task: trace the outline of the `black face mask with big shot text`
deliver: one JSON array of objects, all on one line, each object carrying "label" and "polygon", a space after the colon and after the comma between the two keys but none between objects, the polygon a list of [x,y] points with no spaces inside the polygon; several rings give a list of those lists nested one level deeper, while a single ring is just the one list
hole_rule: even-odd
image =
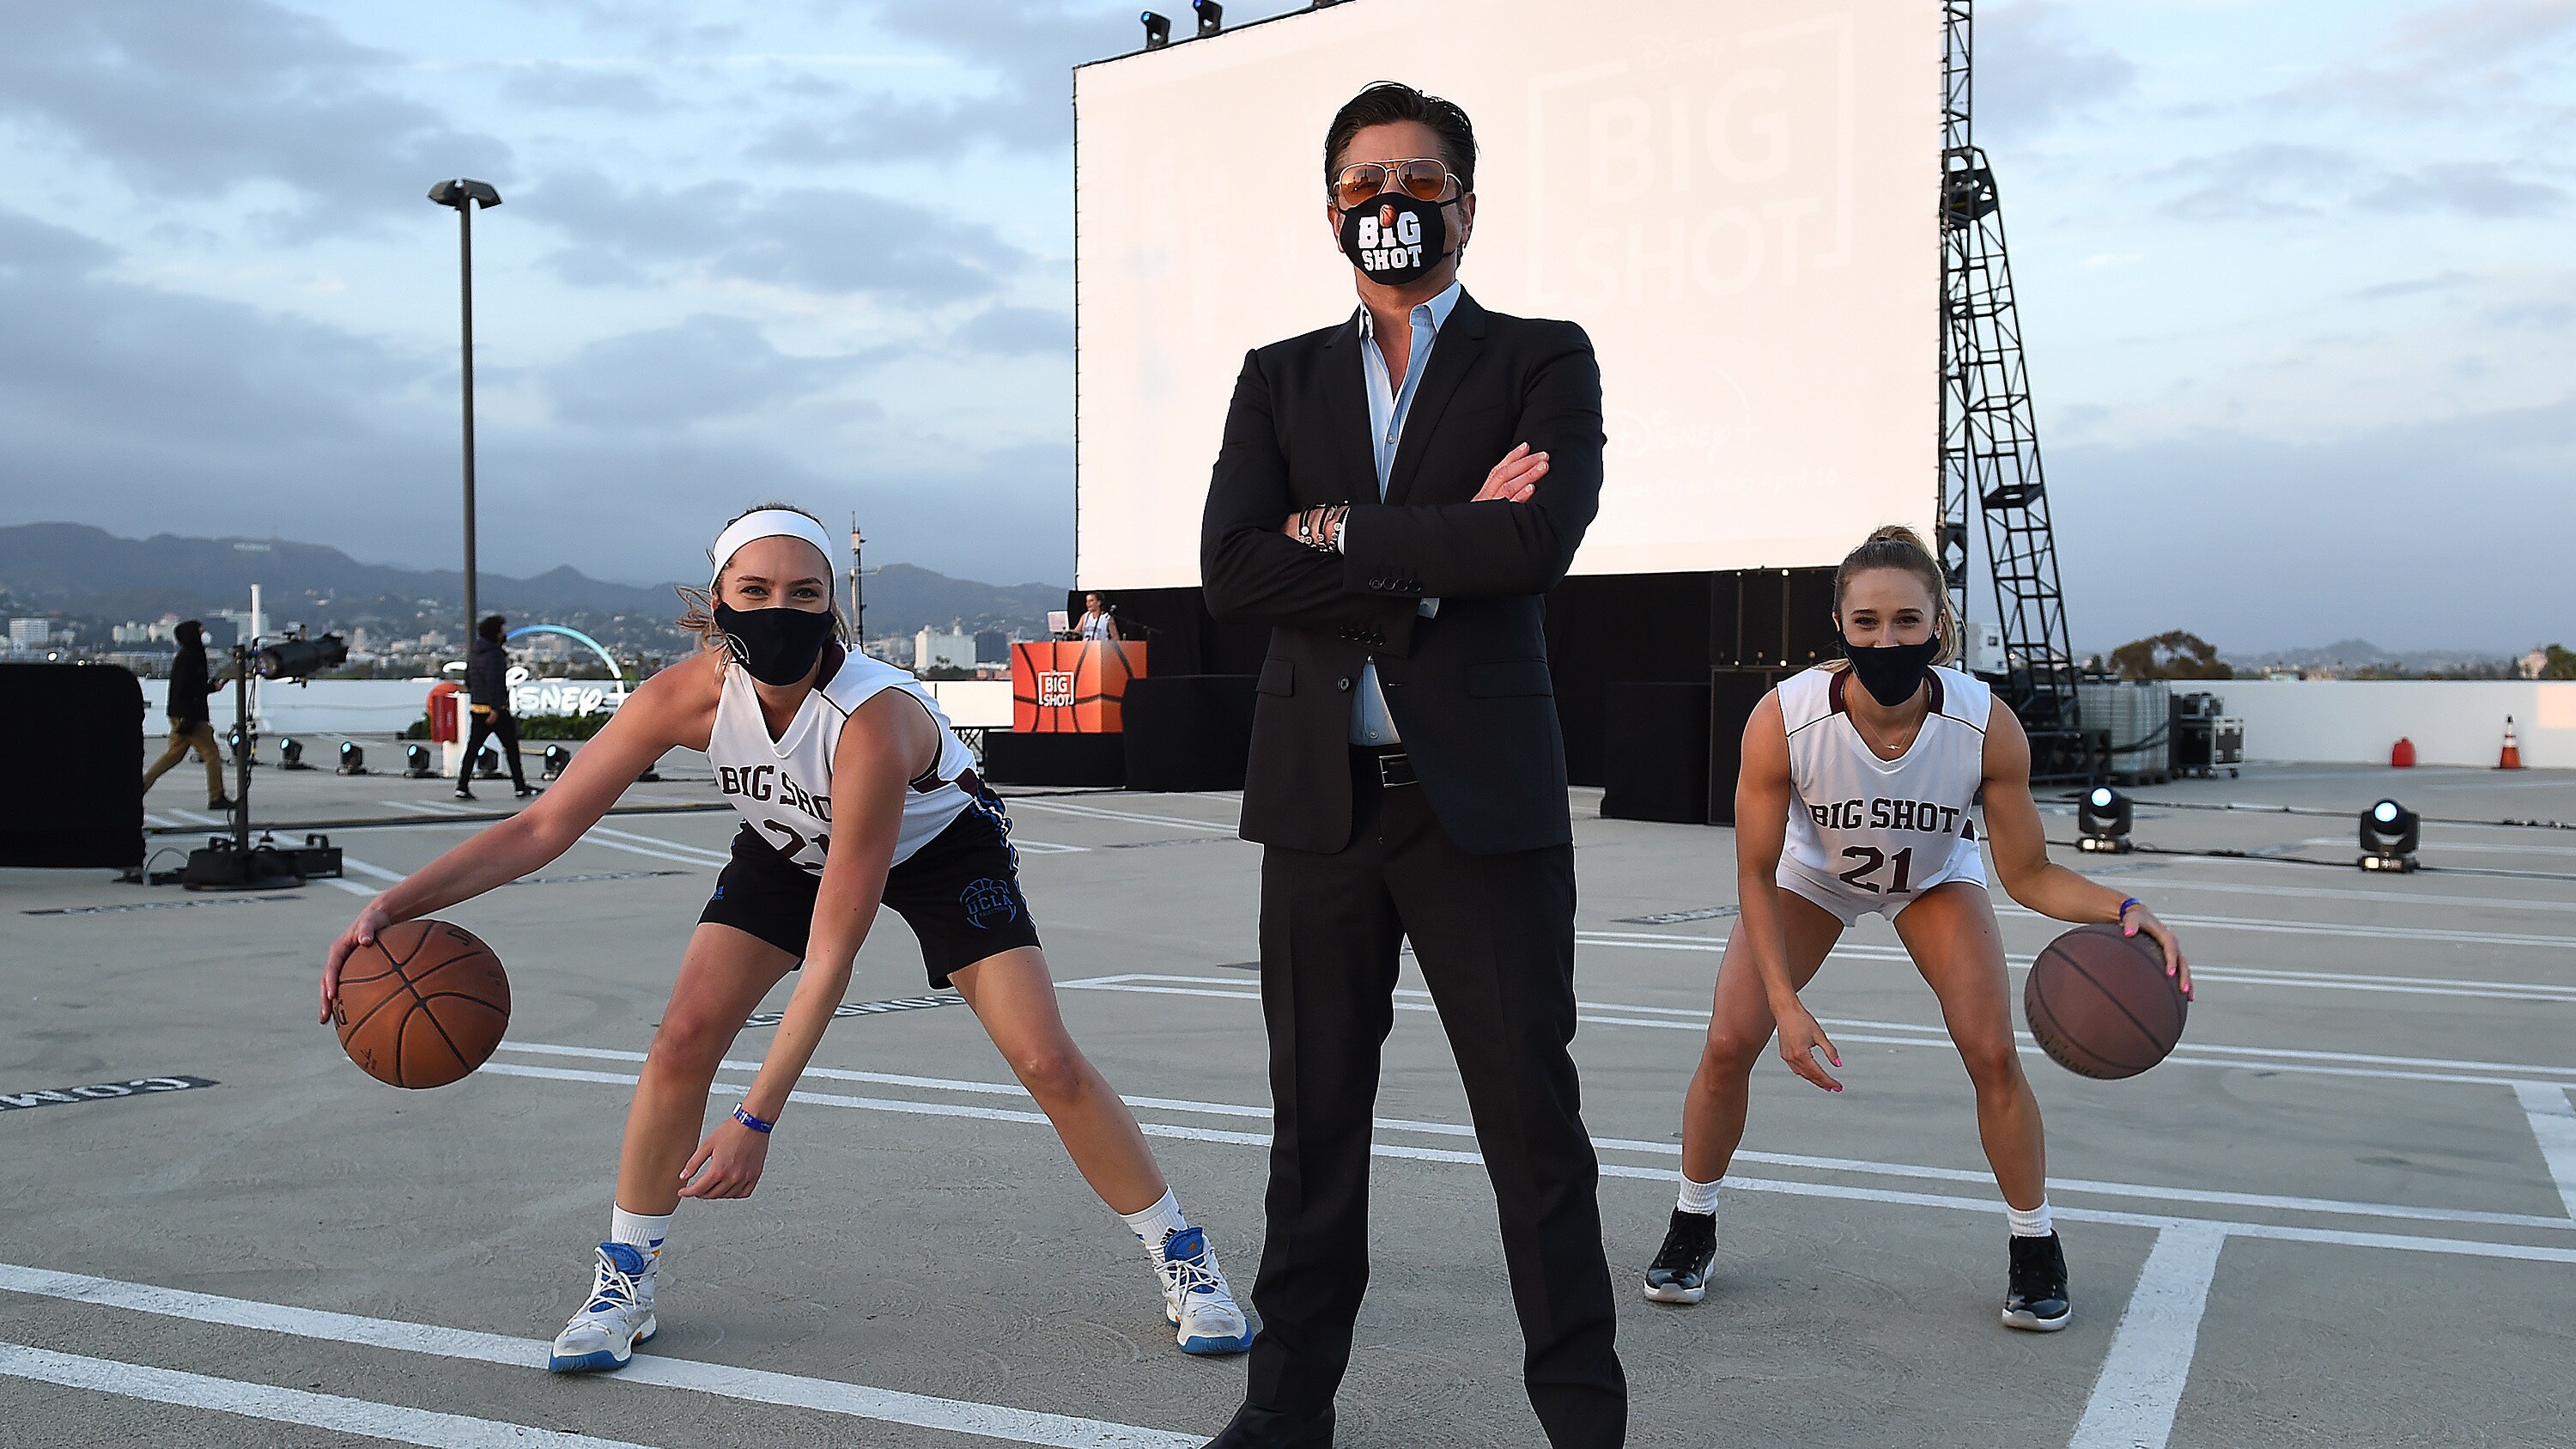
[{"label": "black face mask with big shot text", "polygon": [[1389,285],[1404,285],[1421,279],[1435,269],[1446,254],[1446,226],[1442,203],[1423,201],[1399,192],[1388,192],[1341,214],[1339,241],[1346,256],[1370,280]]},{"label": "black face mask with big shot text", "polygon": [[1881,706],[1893,709],[1906,703],[1922,685],[1926,672],[1941,648],[1938,633],[1920,643],[1861,648],[1841,639],[1842,651],[1862,685]]},{"label": "black face mask with big shot text", "polygon": [[718,625],[728,639],[732,652],[756,681],[777,687],[799,683],[812,670],[835,626],[835,615],[827,611],[812,611],[783,606],[740,611],[718,602],[712,610]]}]

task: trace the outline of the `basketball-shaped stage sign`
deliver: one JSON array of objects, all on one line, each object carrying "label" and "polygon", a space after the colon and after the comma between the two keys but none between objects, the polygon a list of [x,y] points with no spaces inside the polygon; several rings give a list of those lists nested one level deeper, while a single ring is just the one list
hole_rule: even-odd
[{"label": "basketball-shaped stage sign", "polygon": [[372,943],[353,948],[342,966],[333,1018],[341,1043],[352,1061],[378,1080],[402,1088],[432,1088],[459,1080],[483,1064],[500,1043],[510,1018],[511,996],[507,976],[497,956],[473,934],[450,923],[425,918],[385,927]]},{"label": "basketball-shaped stage sign", "polygon": [[2067,1070],[2096,1079],[2119,1079],[2141,1074],[2165,1058],[2182,1036],[2189,1004],[2176,978],[2167,975],[2161,945],[2144,931],[2128,937],[2117,924],[2092,924],[2063,933],[2040,954],[2027,975],[2024,1008],[2031,1033],[2045,1052]]}]

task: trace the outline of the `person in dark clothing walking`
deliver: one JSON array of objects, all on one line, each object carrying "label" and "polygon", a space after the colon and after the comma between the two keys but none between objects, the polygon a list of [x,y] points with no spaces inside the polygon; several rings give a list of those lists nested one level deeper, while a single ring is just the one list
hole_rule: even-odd
[{"label": "person in dark clothing walking", "polygon": [[160,777],[182,761],[192,746],[207,768],[210,811],[229,811],[234,804],[225,791],[221,750],[210,722],[208,699],[225,681],[211,674],[200,621],[190,620],[180,623],[173,632],[179,648],[173,662],[165,705],[170,724],[168,748],[143,775],[143,788],[147,793]]},{"label": "person in dark clothing walking", "polygon": [[507,656],[503,643],[506,621],[501,615],[482,618],[468,652],[467,683],[472,721],[455,791],[456,799],[474,799],[469,783],[478,757],[487,741],[497,736],[518,798],[526,798],[539,792],[526,782],[519,754],[519,735],[510,709]]}]

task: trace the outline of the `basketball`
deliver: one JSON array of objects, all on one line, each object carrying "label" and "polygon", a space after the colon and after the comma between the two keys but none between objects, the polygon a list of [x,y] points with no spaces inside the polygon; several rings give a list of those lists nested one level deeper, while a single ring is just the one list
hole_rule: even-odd
[{"label": "basketball", "polygon": [[2145,932],[2126,937],[2118,924],[2092,924],[2063,933],[2042,952],[2029,971],[2025,991],[2025,1015],[2034,1038],[2051,1059],[2081,1076],[2115,1080],[2137,1075],[2156,1065],[2172,1050],[2183,1032],[2189,1004],[2174,978],[2167,976],[2161,946]]},{"label": "basketball", "polygon": [[384,1083],[408,1089],[436,1088],[463,1078],[488,1060],[505,1033],[512,1005],[508,980],[498,957],[472,933],[446,922],[424,919],[385,927],[371,944],[355,947],[343,963],[333,1017],[343,1049],[358,1066]]}]

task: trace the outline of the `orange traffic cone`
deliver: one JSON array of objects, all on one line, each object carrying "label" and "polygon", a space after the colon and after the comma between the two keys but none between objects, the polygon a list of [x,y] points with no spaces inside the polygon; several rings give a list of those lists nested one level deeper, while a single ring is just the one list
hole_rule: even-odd
[{"label": "orange traffic cone", "polygon": [[2512,718],[2509,714],[2506,721],[2503,745],[2498,770],[2518,770],[2523,768]]}]

